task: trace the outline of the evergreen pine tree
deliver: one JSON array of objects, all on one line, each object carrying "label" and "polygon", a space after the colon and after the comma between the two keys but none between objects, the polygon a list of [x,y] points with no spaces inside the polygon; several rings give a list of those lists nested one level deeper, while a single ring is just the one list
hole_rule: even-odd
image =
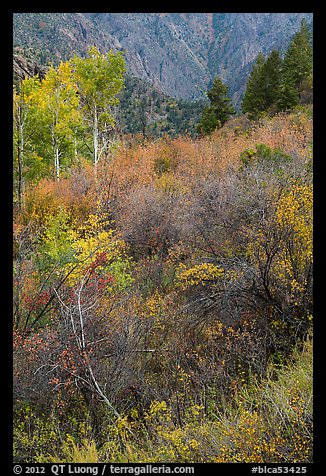
[{"label": "evergreen pine tree", "polygon": [[312,49],[312,36],[305,19],[303,19],[301,23],[301,28],[294,36],[285,55],[283,65],[283,84],[281,102],[281,106],[283,109],[287,109],[297,105],[300,101],[300,93],[302,88],[306,87],[307,81],[312,85],[313,58]]},{"label": "evergreen pine tree", "polygon": [[251,73],[247,82],[246,90],[242,102],[242,110],[244,113],[248,112],[250,117],[256,117],[260,112],[264,111],[266,106],[265,103],[263,89],[264,91],[264,66],[266,61],[264,56],[262,52],[260,52],[252,69]]},{"label": "evergreen pine tree", "polygon": [[209,134],[216,129],[220,128],[221,126],[221,121],[218,119],[212,106],[206,106],[203,111],[197,129],[199,133],[203,135],[207,135]]},{"label": "evergreen pine tree", "polygon": [[278,110],[281,93],[282,81],[282,60],[279,51],[273,50],[270,54],[263,66],[262,71],[262,77],[263,87],[262,91],[264,107],[264,110],[270,112],[274,112]]},{"label": "evergreen pine tree", "polygon": [[228,88],[218,76],[214,80],[212,87],[207,93],[207,95],[210,101],[210,105],[204,108],[200,121],[197,128],[198,132],[205,135],[210,133],[214,130],[223,126],[224,123],[228,120],[230,116],[237,113],[232,105],[230,97],[228,95]]}]

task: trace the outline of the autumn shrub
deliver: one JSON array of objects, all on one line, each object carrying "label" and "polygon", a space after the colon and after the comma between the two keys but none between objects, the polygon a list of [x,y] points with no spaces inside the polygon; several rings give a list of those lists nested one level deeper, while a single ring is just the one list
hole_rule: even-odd
[{"label": "autumn shrub", "polygon": [[[281,345],[284,352],[293,333],[303,335],[309,326],[307,317],[311,314],[312,284],[312,199],[311,178],[302,175],[303,163],[299,166],[297,157],[293,158],[279,149],[272,149],[265,145],[261,145],[253,152],[253,163],[247,164],[245,174],[237,172],[229,173],[226,179],[213,178],[205,183],[198,182],[198,193],[192,202],[190,226],[192,245],[196,252],[197,262],[203,259],[226,270],[223,282],[224,291],[215,292],[209,287],[197,287],[189,296],[189,303],[192,307],[193,314],[205,316],[209,313],[223,321],[224,316],[233,316],[233,322],[238,325],[240,321],[239,309],[250,312],[261,326],[261,332],[270,334],[271,350]],[[270,162],[282,164],[284,173],[279,173],[279,167],[274,168],[269,165]],[[267,163],[262,167],[256,165],[255,160]],[[279,220],[280,213],[287,216],[284,222]],[[301,190],[300,197],[294,190]],[[286,211],[281,212],[280,208],[286,207]],[[290,264],[288,260],[290,255],[293,259]],[[293,167],[293,163],[297,163],[297,168]],[[249,157],[249,150],[244,153]]]},{"label": "autumn shrub", "polygon": [[43,225],[46,218],[49,214],[53,214],[61,204],[53,194],[54,182],[45,179],[35,186],[31,186],[27,193],[25,207],[20,217],[19,217],[23,224],[27,224],[32,221],[36,223],[40,228]]},{"label": "autumn shrub", "polygon": [[[209,418],[201,405],[191,404],[187,410],[186,422],[181,427],[173,423],[171,411],[165,402],[153,402],[146,416],[148,432],[151,437],[150,442],[145,441],[141,447],[133,451],[134,445],[129,442],[129,451],[125,453],[126,461],[141,462],[153,461],[162,462],[260,462],[312,462],[312,354],[311,340],[308,340],[303,351],[294,351],[293,361],[275,372],[271,366],[270,371],[275,375],[266,377],[262,382],[254,379],[250,384],[241,384],[234,395],[236,406],[215,406]],[[130,454],[134,459],[130,460]]]},{"label": "autumn shrub", "polygon": [[311,118],[301,110],[290,114],[280,114],[249,124],[246,118],[231,121],[208,137],[147,140],[119,147],[113,156],[101,159],[96,168],[79,166],[57,182],[45,180],[27,190],[25,208],[14,217],[14,387],[16,459],[33,461],[200,462],[290,462],[311,460],[311,403],[310,342],[303,344],[312,326],[312,161]]},{"label": "autumn shrub", "polygon": [[[302,351],[296,350],[288,364],[277,369],[271,366],[265,379],[261,381],[253,378],[249,384],[241,384],[234,395],[234,404],[214,405],[214,411],[207,414],[202,405],[190,403],[185,414],[185,421],[181,426],[174,420],[170,405],[167,401],[153,400],[144,415],[143,421],[139,423],[137,411],[131,411],[128,425],[137,433],[136,437],[126,431],[127,419],[123,418],[107,428],[108,439],[101,447],[96,449],[94,441],[83,438],[75,439],[68,437],[56,454],[56,461],[67,462],[84,462],[88,458],[95,462],[106,462],[137,463],[152,462],[167,463],[171,462],[184,463],[210,462],[287,463],[303,463],[312,462],[312,349],[311,340],[308,339]],[[54,456],[43,457],[43,462],[54,461]]]},{"label": "autumn shrub", "polygon": [[39,417],[37,417],[31,407],[27,403],[17,414],[14,422],[13,433],[13,457],[15,462],[35,462],[36,456],[41,454],[51,446],[54,448],[59,445],[60,438],[51,419],[46,419],[44,414]]},{"label": "autumn shrub", "polygon": [[229,119],[224,125],[224,129],[229,129],[233,131],[235,135],[247,135],[253,125],[253,123],[248,117],[245,113],[243,115]]},{"label": "autumn shrub", "polygon": [[44,226],[47,216],[56,214],[59,207],[63,207],[75,216],[76,220],[84,221],[90,213],[96,213],[98,205],[94,192],[93,177],[94,171],[90,172],[85,164],[85,168],[82,173],[76,169],[69,178],[62,179],[58,182],[48,180],[44,179],[34,186],[30,187],[26,195],[26,204],[19,220],[24,224],[31,222],[35,222],[38,227]]},{"label": "autumn shrub", "polygon": [[256,144],[256,150],[251,149],[247,149],[240,154],[240,159],[244,166],[248,166],[256,161],[260,161],[261,163],[265,163],[268,167],[272,167],[274,165],[280,167],[281,164],[292,160],[291,156],[285,153],[279,148],[274,149],[274,150],[264,144]]},{"label": "autumn shrub", "polygon": [[[76,220],[72,212],[59,205],[56,210],[42,218],[44,225],[39,231],[37,236],[26,251],[20,246],[20,255],[14,264],[15,314],[16,324],[20,321],[20,325],[26,329],[49,323],[54,311],[58,306],[58,290],[73,295],[75,291],[74,287],[83,279],[87,281],[84,291],[91,293],[98,292],[109,294],[113,288],[118,292],[127,287],[133,279],[128,271],[131,265],[127,253],[126,244],[110,226],[109,222],[104,214],[89,214],[85,221]],[[28,270],[27,277],[22,274]],[[29,260],[26,259],[28,253]]]},{"label": "autumn shrub", "polygon": [[160,176],[165,173],[172,171],[175,166],[174,162],[172,157],[167,155],[161,155],[155,159],[154,168],[155,168],[155,172]]},{"label": "autumn shrub", "polygon": [[179,226],[176,214],[178,207],[177,196],[174,192],[170,193],[161,192],[152,186],[146,186],[133,191],[128,196],[128,201],[122,206],[121,215],[116,221],[118,228],[122,231],[122,235],[128,244],[130,244],[132,253],[137,257],[150,256],[157,254],[165,256],[170,246],[177,242],[179,238]]},{"label": "autumn shrub", "polygon": [[36,463],[48,461],[50,450],[53,454],[61,452],[62,442],[66,439],[69,441],[81,440],[92,437],[87,412],[82,414],[83,418],[79,418],[82,415],[74,414],[74,406],[69,408],[70,412],[65,419],[60,414],[60,408],[54,405],[51,412],[43,411],[29,403],[24,403],[14,412],[13,439],[13,458],[15,463]]},{"label": "autumn shrub", "polygon": [[14,360],[13,375],[13,394],[14,404],[18,405],[22,402],[28,402],[31,404],[42,405],[45,409],[53,397],[49,383],[52,377],[41,372],[43,364],[45,368],[49,358],[60,348],[60,344],[56,339],[56,331],[44,330],[26,337],[22,332],[15,330],[13,337],[13,356]]},{"label": "autumn shrub", "polygon": [[312,436],[313,426],[312,413],[313,409],[312,402],[312,364],[313,352],[311,336],[305,341],[303,349],[296,348],[287,364],[275,369],[272,364],[269,368],[269,376],[262,386],[255,378],[249,386],[243,387],[237,398],[243,408],[252,408],[254,402],[265,427],[265,447],[266,455],[262,455],[262,460],[273,462],[274,458],[278,461],[307,462],[312,460]]}]

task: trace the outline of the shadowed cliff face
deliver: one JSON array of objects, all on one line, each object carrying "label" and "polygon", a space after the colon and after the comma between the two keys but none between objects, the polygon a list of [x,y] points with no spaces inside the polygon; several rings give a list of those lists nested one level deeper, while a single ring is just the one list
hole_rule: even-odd
[{"label": "shadowed cliff face", "polygon": [[158,90],[175,97],[191,99],[202,98],[216,75],[220,75],[227,85],[235,103],[239,103],[251,67],[260,51],[267,53],[274,49],[286,50],[292,36],[300,27],[303,16],[312,22],[312,14],[303,13],[166,13],[98,13],[14,14],[14,44],[32,50],[40,49],[42,53],[40,60],[45,64],[47,59],[55,60],[66,59],[73,54],[85,54],[89,46],[94,44],[102,51],[112,48],[126,51],[126,57],[129,71],[138,77],[152,82]]},{"label": "shadowed cliff face", "polygon": [[23,53],[19,48],[15,48],[13,55],[13,73],[14,81],[20,81],[27,78],[38,75],[42,80],[45,74],[45,70],[38,65],[38,64],[31,60],[25,57]]}]

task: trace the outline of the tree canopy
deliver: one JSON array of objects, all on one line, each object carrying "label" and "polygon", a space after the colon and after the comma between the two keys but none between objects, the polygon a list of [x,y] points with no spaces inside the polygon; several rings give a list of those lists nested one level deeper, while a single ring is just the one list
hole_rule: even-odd
[{"label": "tree canopy", "polygon": [[313,66],[311,34],[307,22],[303,19],[300,30],[293,37],[283,59],[278,51],[273,50],[266,59],[262,52],[258,56],[247,82],[246,89],[242,102],[242,111],[254,118],[265,112],[271,113],[292,108],[302,102],[308,102],[312,100],[312,82]]},{"label": "tree canopy", "polygon": [[206,135],[219,128],[228,120],[231,115],[235,114],[235,110],[233,106],[230,98],[228,95],[228,87],[223,82],[221,78],[215,77],[214,81],[211,89],[206,93],[211,105],[206,106],[204,109],[199,123],[197,129],[200,134]]},{"label": "tree canopy", "polygon": [[63,173],[83,156],[87,159],[91,156],[94,165],[107,152],[114,141],[113,135],[115,124],[113,107],[119,103],[118,94],[124,85],[125,62],[122,52],[101,54],[94,46],[85,58],[76,57],[65,62],[61,62],[58,68],[50,67],[42,80],[37,76],[23,80],[18,86],[14,86],[13,98],[14,140],[14,188],[18,209],[22,204],[26,180],[39,180],[45,177],[55,177],[58,181]]},{"label": "tree canopy", "polygon": [[102,154],[107,150],[109,142],[109,134],[115,124],[112,107],[118,104],[119,101],[117,96],[124,84],[125,62],[122,52],[113,53],[111,50],[106,54],[101,54],[95,46],[89,49],[87,58],[76,57],[72,60],[75,69],[76,81],[79,93],[82,99],[82,105],[85,118],[88,120],[93,139],[93,158],[94,164],[97,164]]}]

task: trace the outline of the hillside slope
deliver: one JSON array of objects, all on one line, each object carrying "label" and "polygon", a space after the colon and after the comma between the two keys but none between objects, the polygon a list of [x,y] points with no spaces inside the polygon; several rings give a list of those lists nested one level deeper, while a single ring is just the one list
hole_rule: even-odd
[{"label": "hillside slope", "polygon": [[218,74],[228,83],[234,102],[238,104],[252,64],[260,51],[267,53],[275,48],[284,51],[293,35],[299,28],[303,16],[312,22],[312,14],[303,13],[117,13],[20,13],[14,15],[14,45],[22,47],[30,53],[34,53],[40,62],[46,64],[49,60],[54,62],[65,59],[76,53],[84,55],[89,46],[94,44],[102,51],[112,48],[116,50],[125,50],[129,71],[138,77],[152,82],[157,89],[173,97],[187,99],[203,98],[214,77]]}]

